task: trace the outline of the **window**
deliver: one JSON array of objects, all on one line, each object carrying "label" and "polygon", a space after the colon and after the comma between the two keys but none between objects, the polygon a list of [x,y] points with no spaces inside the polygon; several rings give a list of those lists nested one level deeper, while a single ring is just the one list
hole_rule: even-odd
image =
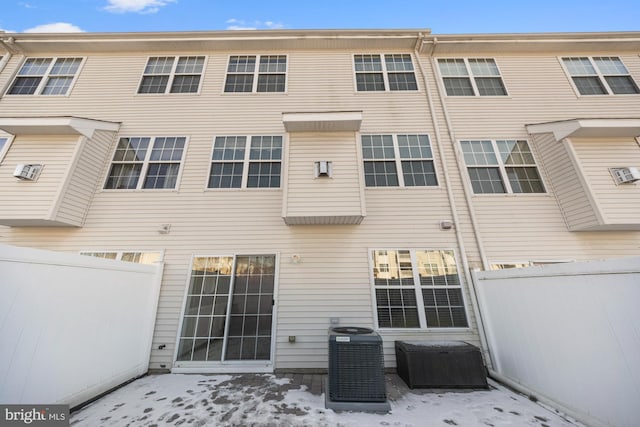
[{"label": "window", "polygon": [[198,93],[205,60],[205,56],[185,56],[183,57],[153,57],[149,58],[143,74],[138,93],[143,94],[186,93]]},{"label": "window", "polygon": [[92,252],[86,251],[79,253],[82,255],[95,257],[142,264],[153,264],[162,260],[162,253],[158,252],[138,252],[116,251]]},{"label": "window", "polygon": [[272,319],[275,283],[275,255],[230,255],[226,256],[195,257],[193,261],[178,340],[177,362],[202,362],[271,360]]},{"label": "window", "polygon": [[447,250],[374,250],[372,254],[373,276],[378,324],[379,328],[431,328],[468,327],[468,324],[459,276],[453,251]]},{"label": "window", "polygon": [[72,84],[77,76],[78,71],[82,62],[82,58],[28,58],[22,66],[15,78],[7,93],[13,95],[67,95]]},{"label": "window", "polygon": [[104,189],[171,189],[176,187],[186,141],[186,137],[126,137],[120,139],[117,146],[107,181]]},{"label": "window", "polygon": [[533,155],[526,141],[522,140],[470,140],[461,142],[461,146],[474,193],[478,194],[493,193],[544,193],[545,190],[537,169]]},{"label": "window", "polygon": [[[220,136],[215,138],[214,143],[211,168],[209,177],[208,188],[280,188],[282,148],[282,136],[276,136]],[[247,142],[250,138],[250,145],[247,150]]]},{"label": "window", "polygon": [[493,59],[488,59],[478,58],[476,59],[449,58],[437,60],[442,77],[446,92],[448,96],[506,96],[507,93],[497,66]]},{"label": "window", "polygon": [[400,186],[404,187],[423,186],[438,186],[434,165],[433,156],[428,135],[364,135],[361,137],[364,163],[365,185],[371,187]]},{"label": "window", "polygon": [[620,59],[616,57],[571,57],[562,59],[565,67],[571,77],[576,88],[581,95],[633,94],[640,93],[639,89],[626,68]]},{"label": "window", "polygon": [[246,56],[231,56],[228,65],[224,92],[285,92],[286,81],[287,59],[286,55],[274,55],[270,56],[258,55],[250,55]]},{"label": "window", "polygon": [[5,155],[8,150],[11,143],[11,137],[9,136],[4,136],[0,135],[0,161],[1,163]]},{"label": "window", "polygon": [[411,57],[409,54],[386,54],[383,61],[381,55],[354,55],[354,61],[356,81],[356,86],[358,91],[396,91],[417,90],[417,84]]}]

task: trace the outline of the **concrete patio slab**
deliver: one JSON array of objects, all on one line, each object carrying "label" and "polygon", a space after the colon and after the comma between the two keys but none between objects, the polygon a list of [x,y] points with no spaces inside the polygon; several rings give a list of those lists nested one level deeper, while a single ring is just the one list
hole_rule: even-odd
[{"label": "concrete patio slab", "polygon": [[458,391],[428,390],[410,390],[396,374],[386,375],[386,388],[392,411],[387,415],[350,412],[337,413],[324,407],[323,387],[327,376],[300,374],[279,375],[255,374],[231,375],[186,375],[168,374],[147,376],[137,380],[72,414],[71,426],[181,426],[377,426],[523,426],[556,427],[583,425],[549,408],[543,406],[492,381],[490,390]]}]

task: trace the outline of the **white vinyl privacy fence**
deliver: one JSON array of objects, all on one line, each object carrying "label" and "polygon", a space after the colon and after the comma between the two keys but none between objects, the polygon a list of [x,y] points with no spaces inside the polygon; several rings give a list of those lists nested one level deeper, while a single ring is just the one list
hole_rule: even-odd
[{"label": "white vinyl privacy fence", "polygon": [[147,371],[163,265],[142,265],[69,254],[0,245],[0,403],[51,404],[57,403],[75,406]]},{"label": "white vinyl privacy fence", "polygon": [[560,264],[547,266],[474,273],[474,280],[494,372],[502,377],[539,397],[554,403],[590,425],[626,427],[640,426],[640,257],[613,260]]}]

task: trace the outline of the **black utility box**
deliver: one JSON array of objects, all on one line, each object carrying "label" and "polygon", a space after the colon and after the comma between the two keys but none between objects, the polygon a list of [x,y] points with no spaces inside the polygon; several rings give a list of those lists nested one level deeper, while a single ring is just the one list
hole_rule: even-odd
[{"label": "black utility box", "polygon": [[416,388],[488,388],[486,372],[479,348],[462,341],[416,342],[418,341],[395,341],[395,350],[398,375],[404,380],[411,389]]}]

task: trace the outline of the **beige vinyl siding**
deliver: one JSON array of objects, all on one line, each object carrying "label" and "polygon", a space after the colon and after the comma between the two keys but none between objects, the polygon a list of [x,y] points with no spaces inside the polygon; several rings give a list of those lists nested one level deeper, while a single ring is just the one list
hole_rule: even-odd
[{"label": "beige vinyl siding", "polygon": [[[314,133],[291,133],[288,140],[288,156],[285,160],[287,180],[283,204],[283,217],[315,217],[319,219],[330,217],[361,217],[364,212],[364,201],[362,197],[362,185],[360,181],[360,171],[355,133]],[[316,161],[332,161],[333,177],[315,177],[315,165]]]},{"label": "beige vinyl siding", "polygon": [[67,186],[62,189],[61,197],[56,214],[58,219],[67,223],[81,226],[95,192],[99,188],[102,177],[102,169],[109,160],[109,156],[114,138],[114,132],[97,130],[91,139],[83,138],[80,144],[76,162],[69,170],[69,181]]},{"label": "beige vinyl siding", "polygon": [[[566,55],[468,55],[470,57],[488,57],[496,60],[508,93],[505,97],[444,97],[456,139],[527,139],[530,143],[547,190],[547,194],[471,195],[487,257],[490,262],[504,262],[568,260],[584,260],[638,255],[638,244],[640,233],[627,231],[572,232],[573,227],[598,224],[576,174],[569,172],[569,176],[561,176],[560,171],[569,163],[559,141],[553,144],[548,136],[535,138],[526,133],[525,125],[577,118],[640,117],[639,95],[579,97],[573,89],[558,60],[558,56],[577,56],[567,51]],[[607,56],[620,56],[637,83],[640,82],[640,57],[632,55],[618,55],[614,52],[592,53]],[[468,179],[466,168],[462,166],[461,175]],[[552,147],[550,152],[542,152],[546,147]],[[472,241],[465,235],[465,242]],[[559,185],[556,181],[568,183]]]},{"label": "beige vinyl siding", "polygon": [[569,119],[582,118],[635,117],[640,116],[638,95],[580,96],[575,92],[568,77],[562,68],[559,58],[565,56],[616,56],[620,57],[636,82],[640,86],[640,57],[636,55],[618,55],[614,52],[595,52],[589,55],[568,52],[557,56],[553,55],[518,56],[480,55],[473,54],[468,57],[487,57],[494,58],[501,72],[509,96],[485,97],[480,96],[472,97],[468,96],[448,97],[444,98],[458,139],[479,138],[506,138],[523,137],[524,125]]},{"label": "beige vinyl siding", "polygon": [[[4,243],[75,252],[83,250],[163,250],[166,258],[150,364],[151,369],[172,367],[177,332],[192,255],[278,254],[276,368],[326,368],[328,319],[338,316],[341,325],[374,326],[369,264],[369,249],[415,248],[454,249],[459,254],[454,232],[439,230],[439,220],[451,218],[422,80],[417,73],[419,92],[355,93],[352,51],[295,51],[286,52],[206,51],[208,57],[200,94],[137,95],[137,89],[149,52],[89,55],[69,97],[6,97],[0,100],[0,107],[17,116],[73,115],[122,123],[119,136],[186,136],[190,139],[183,158],[183,170],[176,190],[102,190],[113,151],[113,143],[100,170],[97,188],[83,226],[74,230],[20,227],[3,231],[1,239]],[[215,135],[285,135],[281,113],[306,111],[363,111],[362,133],[427,133],[431,137],[440,187],[433,188],[365,189],[367,216],[361,225],[333,226],[285,226],[282,216],[284,189],[206,189]],[[222,93],[229,54],[288,54],[287,93],[232,94]],[[334,161],[334,184],[347,172],[350,191],[337,202],[351,212],[360,202],[350,187],[363,167],[355,162],[359,141],[351,135],[350,146],[337,144],[329,160]],[[393,337],[409,337],[431,339],[462,338],[477,342],[475,327],[466,332],[384,332],[386,363],[393,367]],[[312,167],[290,161],[294,173],[313,173]],[[316,136],[302,136],[300,148],[307,148]],[[468,220],[464,216],[460,225],[472,239]],[[161,224],[171,224],[170,234],[157,233]],[[284,142],[292,147],[299,135],[287,135]],[[318,160],[312,152],[303,152],[309,161]],[[293,253],[301,256],[300,264],[291,263]],[[295,345],[288,342],[289,334],[298,337]],[[201,52],[180,52],[186,56]]]},{"label": "beige vinyl siding", "polygon": [[[34,221],[43,224],[47,221],[57,220],[51,214],[57,200],[59,189],[65,178],[78,140],[78,136],[62,135],[41,136],[37,135],[20,135],[15,138],[0,167],[0,186],[2,190],[0,216],[2,220]],[[44,165],[37,181],[21,181],[12,176],[17,164],[40,164]]]},{"label": "beige vinyl siding", "polygon": [[610,225],[631,224],[640,225],[640,187],[637,183],[631,184],[616,185],[608,168],[629,166],[640,167],[640,146],[634,138],[616,139],[582,139],[572,138],[571,143],[579,160],[595,199],[602,213],[605,226]]},{"label": "beige vinyl siding", "polygon": [[586,189],[585,189],[567,150],[566,143],[556,141],[552,134],[533,135],[533,141],[540,154],[541,163],[549,179],[547,183],[548,190],[555,192],[558,203],[570,230],[577,230],[598,225],[598,220]]}]

